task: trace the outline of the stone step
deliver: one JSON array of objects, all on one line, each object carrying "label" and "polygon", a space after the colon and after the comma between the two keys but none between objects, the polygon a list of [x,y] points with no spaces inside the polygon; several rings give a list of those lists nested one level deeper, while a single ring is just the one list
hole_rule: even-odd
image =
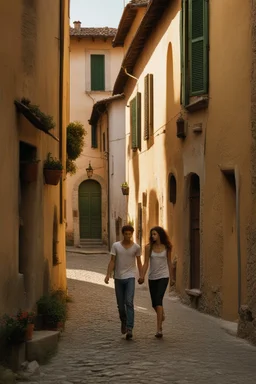
[{"label": "stone step", "polygon": [[93,243],[102,244],[102,239],[80,239],[80,242],[85,243]]},{"label": "stone step", "polygon": [[92,239],[80,239],[80,246],[84,246],[82,247],[89,246],[99,246],[103,245],[103,244],[102,240],[94,239],[96,240]]},{"label": "stone step", "polygon": [[34,331],[32,340],[26,342],[26,357],[27,361],[32,361],[36,360],[40,365],[46,362],[52,354],[54,354],[57,349],[59,337],[60,337],[60,331]]}]

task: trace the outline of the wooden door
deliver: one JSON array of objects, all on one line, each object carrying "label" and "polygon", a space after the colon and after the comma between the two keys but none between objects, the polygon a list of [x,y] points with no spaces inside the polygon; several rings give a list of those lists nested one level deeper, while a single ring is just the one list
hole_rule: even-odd
[{"label": "wooden door", "polygon": [[101,239],[102,235],[101,224],[101,187],[99,183],[95,181],[91,180],[87,180],[82,183],[79,188],[79,203],[80,235],[80,239]]}]

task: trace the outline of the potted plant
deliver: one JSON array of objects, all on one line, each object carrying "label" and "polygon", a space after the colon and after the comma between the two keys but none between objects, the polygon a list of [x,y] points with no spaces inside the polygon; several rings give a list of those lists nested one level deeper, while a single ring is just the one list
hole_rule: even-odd
[{"label": "potted plant", "polygon": [[67,313],[67,306],[66,302],[57,295],[51,294],[53,295],[45,295],[40,298],[37,303],[38,314],[43,316],[43,322],[44,328],[50,330],[54,330],[59,329],[64,327],[64,323],[66,319]]},{"label": "potted plant", "polygon": [[121,187],[123,195],[129,195],[129,187],[127,182],[125,182],[121,184]]},{"label": "potted plant", "polygon": [[51,185],[56,185],[59,183],[62,173],[63,167],[61,161],[56,158],[52,157],[51,153],[48,153],[47,158],[44,163],[44,171],[45,183]]},{"label": "potted plant", "polygon": [[33,182],[37,180],[38,170],[38,165],[40,161],[41,160],[34,159],[30,159],[32,160],[22,161],[20,163],[20,176],[23,181],[29,182]]},{"label": "potted plant", "polygon": [[25,311],[19,310],[17,314],[17,318],[19,321],[19,322],[23,324],[26,330],[25,335],[25,341],[28,341],[32,339],[34,329],[35,321],[35,312],[31,311]]},{"label": "potted plant", "polygon": [[22,100],[15,100],[14,102],[16,107],[18,111],[24,115],[30,122],[32,124],[39,129],[46,132],[55,127],[55,123],[52,116],[48,115],[41,111],[38,105],[32,104],[30,100],[25,98],[20,99]]},{"label": "potted plant", "polygon": [[4,341],[7,344],[13,345],[21,343],[27,340],[31,340],[32,338],[33,328],[35,316],[35,312],[24,311],[20,309],[15,316],[11,316],[7,314],[3,315],[0,321],[0,336]]}]

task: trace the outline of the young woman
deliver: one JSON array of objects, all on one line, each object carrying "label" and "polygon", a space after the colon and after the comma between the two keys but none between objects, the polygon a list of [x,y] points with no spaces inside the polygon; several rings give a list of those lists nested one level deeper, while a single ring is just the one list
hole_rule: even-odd
[{"label": "young woman", "polygon": [[145,259],[140,280],[139,278],[139,283],[142,284],[149,266],[150,264],[149,277],[149,287],[152,305],[157,315],[157,331],[154,337],[161,338],[163,337],[162,328],[162,323],[165,319],[165,315],[163,307],[163,298],[169,281],[172,277],[172,267],[171,254],[172,246],[167,234],[162,227],[156,226],[150,230],[149,244],[145,248]]}]

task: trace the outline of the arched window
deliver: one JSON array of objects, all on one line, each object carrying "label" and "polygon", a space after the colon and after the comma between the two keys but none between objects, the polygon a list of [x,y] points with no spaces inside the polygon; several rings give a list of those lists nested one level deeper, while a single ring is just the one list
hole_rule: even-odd
[{"label": "arched window", "polygon": [[176,179],[174,175],[172,174],[170,174],[169,177],[169,199],[171,203],[175,204],[176,202],[177,188]]}]

